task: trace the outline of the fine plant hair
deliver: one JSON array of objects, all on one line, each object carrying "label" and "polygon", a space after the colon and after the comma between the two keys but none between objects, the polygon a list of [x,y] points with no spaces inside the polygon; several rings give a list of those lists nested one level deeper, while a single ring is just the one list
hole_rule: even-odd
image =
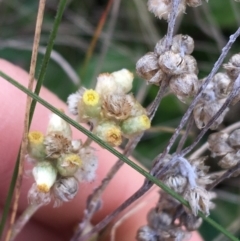
[{"label": "fine plant hair", "polygon": [[[59,26],[65,11],[68,18],[73,20],[67,9],[67,1],[63,0],[59,1],[56,17],[49,38],[49,43],[45,49],[40,44],[41,27],[44,16],[45,0],[40,0],[39,5],[29,75],[29,84],[26,88],[0,70],[0,76],[28,95],[27,100],[23,136],[8,198],[1,220],[0,231],[0,238],[8,215],[11,221],[4,240],[14,240],[35,212],[52,201],[55,208],[73,199],[77,193],[81,182],[93,182],[96,178],[96,171],[98,167],[97,153],[91,146],[92,140],[119,158],[98,186],[88,198],[82,219],[70,240],[75,241],[97,240],[97,235],[124,210],[137,201],[154,186],[159,188],[159,199],[153,208],[149,210],[146,225],[139,228],[135,239],[139,241],[184,240],[190,238],[191,232],[199,229],[203,220],[211,225],[230,240],[239,240],[230,232],[208,216],[214,207],[215,187],[224,180],[240,175],[240,123],[237,122],[225,128],[221,125],[228,111],[240,101],[240,52],[232,53],[229,57],[229,52],[240,34],[240,26],[230,36],[225,44],[214,25],[213,36],[222,52],[205,78],[198,78],[198,61],[191,55],[194,50],[194,39],[186,33],[177,34],[180,21],[188,11],[188,7],[194,8],[195,13],[202,5],[206,14],[206,2],[199,0],[149,0],[145,7],[156,16],[156,21],[167,21],[167,29],[162,38],[154,42],[155,48],[150,49],[136,62],[136,72],[145,85],[154,85],[158,90],[155,97],[148,106],[144,107],[132,93],[133,74],[123,66],[111,73],[96,74],[96,87],[88,88],[79,85],[78,91],[68,96],[67,102],[70,113],[76,116],[74,120],[38,96],[49,62]],[[129,159],[149,128],[163,100],[170,93],[187,106],[183,115],[164,148],[152,161],[150,170],[146,171]],[[102,195],[110,182],[124,164],[128,164],[145,177],[142,186],[116,209],[95,225],[90,225],[95,213],[103,206]],[[33,164],[32,172],[35,181],[28,193],[29,206],[15,222],[23,173],[23,163],[26,159]],[[31,131],[31,123],[37,101],[52,112],[46,132]],[[112,6],[111,23],[106,33],[108,37],[102,50],[101,61],[103,59],[115,26],[120,0],[112,4],[110,0],[101,21],[104,21]],[[61,56],[54,56],[75,84],[80,78]],[[84,65],[90,62],[90,57],[103,26],[100,22],[90,45]],[[38,52],[45,51],[35,90],[33,86]],[[216,158],[221,169],[214,172],[210,171],[208,156],[204,155],[207,149],[210,157]],[[72,139],[71,125],[87,136],[86,142]],[[123,222],[134,212],[140,212],[137,206],[118,221],[111,232],[113,237],[118,224]],[[188,144],[188,139],[192,132],[197,133],[192,142]],[[116,150],[117,145],[123,147],[122,153]],[[14,207],[9,211],[12,198]],[[89,129],[83,127],[82,123],[87,124]],[[97,66],[96,73],[102,66]],[[212,34],[206,29],[207,35]]]}]

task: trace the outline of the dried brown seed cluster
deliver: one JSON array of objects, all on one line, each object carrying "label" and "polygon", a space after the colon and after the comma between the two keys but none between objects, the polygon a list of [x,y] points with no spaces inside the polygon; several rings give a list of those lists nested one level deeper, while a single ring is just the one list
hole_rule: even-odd
[{"label": "dried brown seed cluster", "polygon": [[[199,129],[206,127],[205,126],[211,119],[219,110],[222,106],[225,101],[227,96],[229,93],[229,86],[231,82],[230,78],[224,73],[217,73],[209,84],[203,93],[201,98],[195,107],[193,113],[195,121],[196,124]],[[213,123],[210,128],[211,129],[213,130],[218,128],[219,124],[221,124],[228,110],[228,108],[226,108],[223,112]],[[204,79],[203,78],[202,82],[206,80]]]},{"label": "dried brown seed cluster", "polygon": [[[148,7],[149,11],[153,13],[154,15],[160,19],[162,19],[169,20],[171,9],[172,11],[172,0],[148,0]],[[178,8],[178,15],[182,13],[185,13],[186,7],[187,4],[190,7],[197,7],[201,5],[202,4],[202,0],[181,0],[181,1]]]},{"label": "dried brown seed cluster", "polygon": [[149,52],[138,61],[136,65],[136,69],[137,73],[140,77],[145,79],[150,84],[160,85],[163,80],[169,79],[169,86],[171,90],[180,100],[184,102],[185,98],[194,96],[197,92],[199,88],[198,79],[197,75],[198,73],[197,63],[194,57],[190,55],[194,48],[194,41],[190,36],[186,35],[179,34],[179,35],[174,36],[172,45],[170,51],[165,51],[166,43],[166,37],[162,38],[156,45],[153,52]]},{"label": "dried brown seed cluster", "polygon": [[[240,148],[240,129],[236,129],[230,134],[225,133],[223,132],[219,132],[211,134],[208,139],[209,148],[212,153],[213,157],[218,156],[222,157],[222,158],[218,164],[223,168],[226,169],[233,167],[239,163],[240,159],[240,152],[239,154]],[[239,175],[240,173],[235,173],[235,176]]]}]

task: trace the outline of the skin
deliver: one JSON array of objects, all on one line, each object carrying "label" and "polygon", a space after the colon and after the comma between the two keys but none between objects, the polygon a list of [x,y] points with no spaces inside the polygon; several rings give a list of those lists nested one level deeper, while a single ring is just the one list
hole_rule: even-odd
[{"label": "skin", "polygon": [[[69,240],[73,232],[74,228],[81,219],[87,197],[99,184],[116,160],[115,156],[93,143],[99,157],[99,167],[97,171],[96,180],[92,183],[85,183],[81,184],[78,194],[73,201],[64,204],[59,208],[53,208],[51,204],[40,209],[26,226],[16,240],[21,241],[30,240],[39,241],[45,240],[58,241]],[[4,205],[8,190],[23,131],[24,118],[26,99],[26,95],[2,78],[0,76],[0,96],[1,102],[0,115],[2,118],[0,128],[1,137],[0,140],[0,155],[1,159],[0,164],[0,214]],[[110,183],[103,195],[103,206],[94,216],[93,223],[97,223],[129,197],[142,185],[144,179],[140,174],[125,164]],[[146,223],[146,215],[149,209],[155,205],[158,199],[157,189],[156,188],[143,196],[141,206],[134,204],[130,209],[137,206],[139,209],[131,214],[117,229],[115,239],[117,241],[131,241],[135,240],[136,232],[138,228]],[[27,72],[5,60],[0,60],[0,70],[26,86],[29,79]],[[50,113],[50,111],[38,103],[30,130],[38,130],[45,133]],[[27,195],[28,191],[33,182],[32,177],[27,177],[24,175],[19,203],[19,214],[28,206]],[[56,107],[64,109],[68,114],[66,105],[52,93],[43,87],[40,96]],[[110,240],[109,235],[111,228],[109,225],[100,240]],[[73,129],[73,137],[85,139],[84,135]],[[198,234],[194,233],[191,240],[198,241],[202,240]],[[25,170],[31,169],[26,163]]]}]

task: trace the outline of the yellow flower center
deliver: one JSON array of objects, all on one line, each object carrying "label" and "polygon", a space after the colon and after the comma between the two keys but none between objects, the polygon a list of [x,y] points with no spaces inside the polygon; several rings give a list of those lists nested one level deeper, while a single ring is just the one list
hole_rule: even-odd
[{"label": "yellow flower center", "polygon": [[41,192],[45,193],[49,192],[50,189],[48,185],[46,184],[40,184],[38,185],[37,186],[38,190]]},{"label": "yellow flower center", "polygon": [[96,105],[99,103],[99,94],[95,91],[91,89],[90,90],[86,90],[83,95],[83,102],[87,105],[95,106]]},{"label": "yellow flower center", "polygon": [[143,115],[141,116],[140,117],[140,122],[145,129],[149,129],[151,125],[150,119],[149,119],[147,115]]},{"label": "yellow flower center", "polygon": [[115,146],[119,146],[122,142],[122,140],[121,131],[117,128],[114,127],[112,128],[111,129],[107,131],[106,136],[106,141],[112,145]]},{"label": "yellow flower center", "polygon": [[71,165],[83,166],[82,165],[82,161],[78,155],[74,154],[70,154],[66,157],[65,161]]},{"label": "yellow flower center", "polygon": [[41,132],[37,131],[31,131],[30,133],[29,131],[28,138],[28,139],[30,143],[39,144],[43,142],[44,138],[44,136]]}]

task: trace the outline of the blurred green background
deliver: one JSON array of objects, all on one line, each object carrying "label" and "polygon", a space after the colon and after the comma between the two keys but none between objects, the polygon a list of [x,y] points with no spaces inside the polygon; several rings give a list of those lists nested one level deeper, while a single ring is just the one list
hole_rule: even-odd
[{"label": "blurred green background", "polygon": [[[58,95],[62,100],[66,101],[68,95],[76,91],[80,85],[87,87],[94,87],[97,75],[102,72],[111,72],[123,68],[127,68],[135,74],[134,86],[133,91],[135,96],[146,106],[153,100],[158,90],[156,86],[147,86],[144,81],[136,76],[135,71],[135,62],[147,52],[152,51],[157,41],[166,33],[167,25],[165,21],[156,19],[153,15],[147,11],[146,0],[134,0],[130,1],[110,0],[73,0],[68,2],[68,6],[65,12],[59,30],[45,79],[44,85]],[[232,0],[210,0],[208,4],[204,2],[202,6],[195,9],[187,7],[186,12],[178,21],[176,33],[188,34],[195,39],[195,50],[192,55],[197,59],[199,70],[199,78],[202,78],[208,74],[219,55],[228,38],[240,25],[240,4]],[[23,1],[3,0],[0,3],[0,56],[28,70],[31,56],[31,51],[38,5],[38,1],[27,0]],[[164,148],[186,109],[187,105],[179,102],[173,95],[169,94],[163,100],[152,123],[152,128],[144,136],[142,141],[134,152],[134,156],[147,167],[151,167],[151,160]],[[217,187],[218,198],[216,202],[217,206],[211,216],[225,227],[230,227],[234,233],[238,235],[240,224],[240,215],[239,177],[226,181]],[[40,45],[40,50],[37,68],[38,70],[47,44],[49,33],[52,27],[58,1],[52,0],[47,2]],[[216,230],[204,222],[200,230],[205,240],[227,240],[218,234]],[[87,54],[96,29],[105,13],[106,20],[91,56],[87,59]],[[236,105],[228,114],[224,122],[219,128],[223,128],[239,120],[240,106]],[[240,52],[240,40],[236,41],[228,57],[235,53]],[[186,144],[190,144],[198,131],[195,127]],[[212,159],[207,162],[212,166],[212,170],[216,170],[217,160]],[[108,14],[106,14],[107,6],[111,6]],[[208,138],[203,138],[201,145]]]}]

